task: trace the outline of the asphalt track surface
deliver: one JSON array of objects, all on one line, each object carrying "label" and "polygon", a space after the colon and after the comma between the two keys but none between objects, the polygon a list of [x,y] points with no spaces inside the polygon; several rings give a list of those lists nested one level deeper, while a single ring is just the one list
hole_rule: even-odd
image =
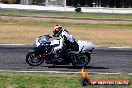
[{"label": "asphalt track surface", "polygon": [[[88,70],[88,72],[93,72],[110,73],[132,73],[132,48],[95,48],[92,55],[91,56],[92,58],[90,63],[86,66],[85,70]],[[14,71],[61,71],[72,72],[76,72],[80,71],[80,68],[76,68],[71,65],[56,65],[54,66],[50,64],[47,64],[43,63],[42,65],[38,66],[30,66],[26,63],[25,58],[25,57],[27,53],[31,48],[31,46],[13,46],[15,45],[10,46],[4,45],[0,45],[0,71],[9,71],[7,70]]]},{"label": "asphalt track surface", "polygon": [[46,18],[59,19],[73,20],[87,20],[100,21],[109,21],[122,22],[132,22],[132,20],[124,19],[112,19],[102,18],[104,19],[100,18],[83,18],[69,17],[62,17],[48,16],[28,16],[14,15],[4,14],[0,14],[0,16],[9,17],[19,17],[23,18],[21,17],[35,18]]}]

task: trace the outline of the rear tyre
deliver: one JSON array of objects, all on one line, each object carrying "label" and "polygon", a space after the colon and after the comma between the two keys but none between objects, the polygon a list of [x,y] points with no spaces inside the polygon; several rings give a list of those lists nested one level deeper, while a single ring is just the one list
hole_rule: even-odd
[{"label": "rear tyre", "polygon": [[79,67],[83,67],[87,65],[90,61],[91,57],[86,55],[81,54],[76,56],[75,56],[72,58],[72,62],[73,66]]},{"label": "rear tyre", "polygon": [[31,66],[37,66],[41,65],[44,61],[43,57],[42,59],[41,56],[41,55],[36,53],[35,51],[30,51],[26,56],[26,62]]}]

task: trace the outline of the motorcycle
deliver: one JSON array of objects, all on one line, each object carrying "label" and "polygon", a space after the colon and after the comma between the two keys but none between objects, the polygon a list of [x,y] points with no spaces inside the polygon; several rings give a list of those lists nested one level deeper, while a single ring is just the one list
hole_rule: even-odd
[{"label": "motorcycle", "polygon": [[37,38],[31,50],[27,53],[26,57],[26,61],[29,65],[33,66],[37,66],[41,65],[45,60],[45,63],[50,64],[58,65],[71,64],[74,66],[85,66],[89,63],[91,58],[91,54],[93,50],[95,47],[96,46],[92,43],[87,41],[78,40],[80,41],[77,42],[79,46],[79,51],[73,51],[69,49],[65,49],[63,50],[63,54],[61,53],[62,51],[60,51],[56,53],[53,50],[53,48],[59,45],[59,40],[55,39],[55,40],[52,38],[50,38],[50,35],[46,35],[42,36],[39,36],[41,37]]}]

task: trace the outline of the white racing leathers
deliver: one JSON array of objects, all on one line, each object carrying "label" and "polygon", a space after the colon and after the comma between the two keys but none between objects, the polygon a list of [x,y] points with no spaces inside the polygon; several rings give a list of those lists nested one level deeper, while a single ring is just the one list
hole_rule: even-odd
[{"label": "white racing leathers", "polygon": [[64,28],[59,36],[60,40],[59,41],[59,46],[54,47],[54,51],[56,52],[56,51],[61,49],[65,46],[64,45],[68,46],[68,48],[72,47],[68,45],[70,45],[74,44],[75,40],[72,36],[73,35],[70,35],[66,30],[65,32]]}]

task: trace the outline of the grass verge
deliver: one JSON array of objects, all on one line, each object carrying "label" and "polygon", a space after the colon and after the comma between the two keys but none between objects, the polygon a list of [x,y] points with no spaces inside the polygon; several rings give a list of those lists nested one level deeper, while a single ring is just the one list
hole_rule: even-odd
[{"label": "grass verge", "polygon": [[[82,88],[82,87],[79,82],[80,78],[81,78],[81,74],[60,74],[44,73],[0,73],[0,88]],[[132,76],[125,74],[108,75],[94,74],[89,74],[89,78],[92,80],[103,79],[124,79],[131,80],[132,82]],[[88,88],[131,88],[132,86],[132,85],[125,86],[119,85],[121,86],[103,86],[99,85],[101,86],[88,86]]]},{"label": "grass verge", "polygon": [[57,20],[49,19],[45,19],[41,20],[41,18],[39,19],[21,18],[23,19],[16,18],[12,18],[12,17],[10,18],[0,18],[0,25],[4,25],[4,24],[8,25],[12,25],[27,26],[52,26],[58,24],[62,25],[63,26],[69,27],[80,28],[95,28],[99,29],[97,28],[102,29],[100,28],[105,29],[109,29],[107,28],[111,29],[115,29],[113,30],[118,29],[128,29],[132,30],[132,24],[130,23],[123,23],[125,24],[121,23],[113,23],[109,24],[108,22],[108,24],[104,22],[104,23],[99,22],[99,23],[81,22],[82,21],[78,22],[67,20],[59,20],[61,21]]},{"label": "grass verge", "polygon": [[132,24],[128,23],[124,24],[113,24],[97,23],[93,23],[93,24],[85,22],[86,23],[76,23],[67,21],[55,20],[51,19],[47,19],[43,20],[39,19],[19,18],[0,18],[0,43],[13,43],[32,44],[37,37],[44,34],[51,34],[52,32],[52,30],[50,30],[54,25],[59,24],[63,26],[64,28],[68,29],[71,34],[78,40],[85,40],[93,42],[95,45],[100,46],[108,46],[128,47],[132,47],[132,35],[131,37],[132,31]]}]

